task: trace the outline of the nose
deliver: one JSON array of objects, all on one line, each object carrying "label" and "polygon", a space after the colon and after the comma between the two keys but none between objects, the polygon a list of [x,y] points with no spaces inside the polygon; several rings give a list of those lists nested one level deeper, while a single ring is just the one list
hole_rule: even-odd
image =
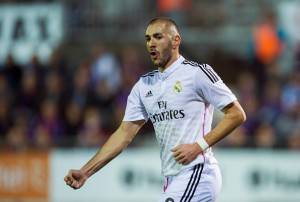
[{"label": "nose", "polygon": [[147,43],[150,43],[148,44],[150,48],[155,48],[156,46],[156,44],[154,40],[153,39],[149,39],[151,40]]}]

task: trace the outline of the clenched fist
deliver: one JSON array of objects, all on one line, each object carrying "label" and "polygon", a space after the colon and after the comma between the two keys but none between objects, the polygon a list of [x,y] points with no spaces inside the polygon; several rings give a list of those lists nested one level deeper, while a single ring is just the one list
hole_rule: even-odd
[{"label": "clenched fist", "polygon": [[87,179],[89,177],[80,170],[69,170],[68,174],[64,177],[64,181],[67,182],[65,183],[74,189],[78,189],[82,187]]}]

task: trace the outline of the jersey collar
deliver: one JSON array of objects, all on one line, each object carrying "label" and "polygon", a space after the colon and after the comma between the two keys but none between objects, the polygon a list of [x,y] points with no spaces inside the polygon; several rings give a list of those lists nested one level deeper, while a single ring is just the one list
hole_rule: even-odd
[{"label": "jersey collar", "polygon": [[175,61],[167,68],[162,72],[159,72],[160,78],[164,80],[165,79],[177,69],[179,69],[177,68],[181,66],[180,65],[185,59],[184,57],[180,55],[180,57]]}]

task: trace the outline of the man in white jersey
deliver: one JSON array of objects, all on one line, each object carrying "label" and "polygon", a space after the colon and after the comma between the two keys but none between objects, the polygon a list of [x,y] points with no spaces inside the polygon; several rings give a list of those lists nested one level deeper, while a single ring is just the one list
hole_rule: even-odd
[{"label": "man in white jersey", "polygon": [[[119,127],[97,153],[79,170],[70,170],[68,174],[64,179],[67,185],[75,189],[80,188],[88,178],[99,170],[119,154],[130,143],[144,123],[150,119],[154,127],[156,136],[160,149],[162,173],[166,179],[161,196],[160,202],[214,202],[221,188],[221,177],[218,165],[211,150],[211,146],[218,142],[245,121],[246,117],[242,108],[233,94],[209,65],[189,61],[179,54],[181,39],[177,25],[169,18],[155,18],[149,22],[145,35],[147,49],[153,63],[158,69],[142,76],[133,88],[128,98],[124,119]],[[211,125],[214,107],[224,112],[224,117],[212,131]]]}]

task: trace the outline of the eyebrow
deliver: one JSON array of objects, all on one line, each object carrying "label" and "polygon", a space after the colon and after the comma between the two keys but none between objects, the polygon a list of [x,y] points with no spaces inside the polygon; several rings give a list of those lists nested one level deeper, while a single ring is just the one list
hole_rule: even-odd
[{"label": "eyebrow", "polygon": [[[156,37],[164,34],[160,32],[156,32],[158,33],[154,33],[152,36]],[[148,34],[146,34],[145,37],[146,38],[150,37],[150,35]]]}]

